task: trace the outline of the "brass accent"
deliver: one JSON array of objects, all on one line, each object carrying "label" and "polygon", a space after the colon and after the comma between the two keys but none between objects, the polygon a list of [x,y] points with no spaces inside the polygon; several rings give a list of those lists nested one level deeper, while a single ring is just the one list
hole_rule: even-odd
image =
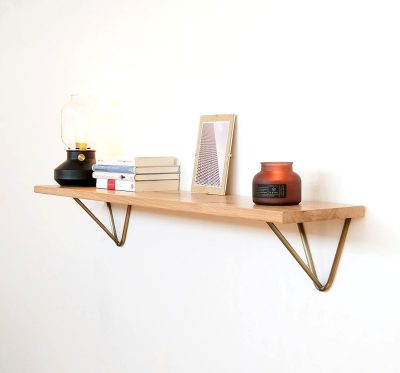
[{"label": "brass accent", "polygon": [[114,219],[111,204],[112,203],[106,202],[108,210],[112,231],[112,232],[93,214],[81,200],[77,198],[73,198],[82,208],[100,227],[114,242],[118,246],[120,247],[124,245],[126,239],[130,216],[131,209],[131,205],[127,206],[124,224],[121,238],[119,241],[116,231]]},{"label": "brass accent", "polygon": [[349,227],[352,218],[346,218],[344,223],[339,241],[328,279],[325,285],[322,285],[318,278],[309,245],[305,229],[303,223],[298,223],[298,228],[301,238],[307,261],[308,265],[304,262],[274,223],[267,222],[267,223],[271,229],[306,273],[311,279],[318,290],[322,292],[328,290],[332,285],[336,275],[339,263],[343,250]]},{"label": "brass accent", "polygon": [[79,150],[87,150],[87,143],[77,142],[75,142],[75,148]]},{"label": "brass accent", "polygon": [[79,162],[80,161],[84,161],[85,159],[85,155],[83,154],[79,154],[78,157]]},{"label": "brass accent", "polygon": [[[268,225],[282,243],[313,282],[315,286],[319,291],[324,292],[331,288],[335,278],[346,239],[351,221],[351,218],[345,218],[337,248],[327,282],[323,285],[319,280],[317,274],[304,225],[303,223],[297,223],[298,228],[304,250],[306,257],[307,265],[277,227],[274,223],[267,222]],[[110,220],[112,232],[95,216],[79,198],[73,198],[82,208],[100,227],[114,242],[119,247],[123,246],[126,240],[130,217],[131,205],[127,205],[125,219],[121,238],[119,241],[117,234],[111,204],[110,202],[106,202]]]}]

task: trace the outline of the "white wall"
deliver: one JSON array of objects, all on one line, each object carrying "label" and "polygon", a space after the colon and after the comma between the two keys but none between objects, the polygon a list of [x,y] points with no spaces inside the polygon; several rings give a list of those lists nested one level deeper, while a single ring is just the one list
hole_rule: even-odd
[{"label": "white wall", "polygon": [[[1,137],[0,332],[0,373],[125,372],[153,373],[370,372],[399,372],[400,336],[398,193],[398,138],[400,86],[400,6],[397,1],[287,1],[79,0],[0,0],[0,132]],[[119,249],[112,243],[72,200],[33,194],[33,184],[52,184],[52,170],[66,157],[60,138],[59,111],[71,92],[113,98],[124,112],[113,141],[123,134],[120,144],[137,155],[172,154],[180,158],[184,189],[189,189],[200,114],[234,113],[238,115],[235,150],[231,176],[232,192],[249,196],[252,177],[258,170],[260,160],[292,160],[303,179],[304,198],[367,205],[367,216],[352,223],[337,279],[331,291],[321,295],[265,225],[134,209],[125,248]],[[340,221],[309,225],[310,238],[322,277],[326,278],[339,233]],[[93,202],[88,204],[107,222],[105,206]],[[282,227],[299,246],[294,227]],[[123,208],[116,210],[119,226],[123,218]]]}]

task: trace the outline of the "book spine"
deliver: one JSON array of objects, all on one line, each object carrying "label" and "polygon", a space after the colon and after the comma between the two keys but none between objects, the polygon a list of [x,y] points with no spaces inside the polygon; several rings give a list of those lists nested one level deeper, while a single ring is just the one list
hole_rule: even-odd
[{"label": "book spine", "polygon": [[132,160],[114,159],[97,159],[96,162],[97,164],[102,165],[114,165],[131,166],[135,166],[135,162]]},{"label": "book spine", "polygon": [[134,174],[135,172],[135,167],[133,166],[113,165],[105,165],[95,164],[92,166],[92,170],[96,172],[97,171],[106,172],[121,173]]},{"label": "book spine", "polygon": [[124,191],[135,191],[135,183],[131,181],[120,180],[110,179],[97,179],[96,182],[96,188],[103,189],[111,190]]},{"label": "book spine", "polygon": [[179,180],[181,174],[177,173],[168,173],[166,174],[138,174],[134,175],[134,179],[137,181],[149,181],[168,180]]},{"label": "book spine", "polygon": [[135,166],[140,167],[163,166],[176,166],[176,158],[174,157],[136,157],[135,160]]},{"label": "book spine", "polygon": [[135,191],[138,192],[162,191],[178,191],[179,189],[179,180],[158,180],[156,181],[136,181],[135,184]]},{"label": "book spine", "polygon": [[149,167],[137,167],[136,165],[135,172],[137,174],[158,174],[175,173],[179,173],[180,171],[180,166],[163,166],[155,167],[157,166]]},{"label": "book spine", "polygon": [[93,178],[100,179],[113,179],[117,180],[134,181],[135,179],[135,174],[120,173],[106,172],[98,171],[96,171],[92,173]]}]

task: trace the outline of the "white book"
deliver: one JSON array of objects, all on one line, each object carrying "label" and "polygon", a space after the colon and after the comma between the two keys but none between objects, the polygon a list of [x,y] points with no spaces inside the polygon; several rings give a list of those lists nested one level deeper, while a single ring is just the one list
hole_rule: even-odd
[{"label": "white book", "polygon": [[177,158],[170,156],[162,156],[160,157],[137,157],[133,159],[125,158],[111,158],[113,157],[98,158],[95,162],[99,165],[119,165],[143,167],[176,166],[177,164]]},{"label": "white book", "polygon": [[108,172],[96,171],[92,173],[93,178],[100,179],[113,179],[117,180],[134,181],[135,179],[135,174],[120,173],[114,172]]},{"label": "white book", "polygon": [[134,159],[130,159],[126,158],[127,159],[121,158],[97,158],[96,160],[96,164],[101,165],[109,165],[128,166],[135,166],[135,162]]},{"label": "white book", "polygon": [[103,189],[113,190],[126,191],[135,191],[135,182],[133,181],[118,180],[112,179],[97,179],[96,182],[96,188]]},{"label": "white book", "polygon": [[179,191],[179,180],[166,180],[144,181],[130,181],[110,179],[96,179],[96,188],[102,189],[124,191],[132,192],[134,191],[138,192],[145,191]]}]

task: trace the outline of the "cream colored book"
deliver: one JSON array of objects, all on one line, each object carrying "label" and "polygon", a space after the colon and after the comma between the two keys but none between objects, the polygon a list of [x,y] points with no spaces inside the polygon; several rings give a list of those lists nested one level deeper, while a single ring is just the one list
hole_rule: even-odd
[{"label": "cream colored book", "polygon": [[136,181],[140,181],[153,180],[151,181],[158,180],[179,180],[180,174],[178,173],[169,173],[165,174],[147,174],[135,175],[135,179]]},{"label": "cream colored book", "polygon": [[179,180],[156,180],[154,181],[136,181],[135,184],[135,191],[137,192],[154,191],[178,191],[179,189]]},{"label": "cream colored book", "polygon": [[136,167],[135,171],[137,175],[146,174],[160,174],[175,173],[179,173],[180,171],[180,166],[161,166],[157,167]]},{"label": "cream colored book", "polygon": [[166,157],[136,157],[135,160],[135,166],[138,167],[142,167],[161,166],[176,166],[177,161],[175,157],[172,157],[168,156]]}]

